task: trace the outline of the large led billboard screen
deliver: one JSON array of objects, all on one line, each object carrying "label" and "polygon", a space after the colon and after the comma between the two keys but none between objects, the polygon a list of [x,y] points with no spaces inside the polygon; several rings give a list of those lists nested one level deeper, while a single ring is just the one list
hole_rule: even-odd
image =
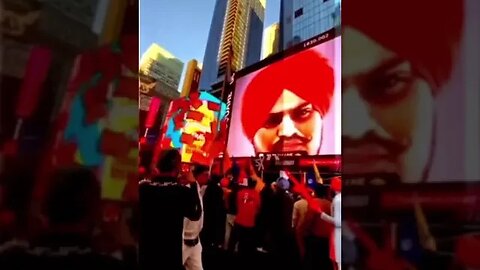
[{"label": "large led billboard screen", "polygon": [[227,148],[230,155],[234,157],[242,157],[255,156],[261,153],[275,153],[298,152],[308,156],[329,155],[341,155],[341,36],[326,40],[313,47],[304,49],[247,74],[238,76],[235,80],[235,84]]}]

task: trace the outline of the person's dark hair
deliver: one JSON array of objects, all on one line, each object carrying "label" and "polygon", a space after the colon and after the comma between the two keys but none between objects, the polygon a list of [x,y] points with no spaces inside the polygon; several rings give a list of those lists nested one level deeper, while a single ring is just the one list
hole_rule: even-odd
[{"label": "person's dark hair", "polygon": [[278,178],[278,171],[265,171],[263,175],[263,179],[266,185],[269,185],[276,181]]},{"label": "person's dark hair", "polygon": [[58,169],[53,173],[43,208],[44,213],[47,217],[50,223],[55,224],[74,224],[85,220],[94,216],[100,205],[100,199],[101,193],[100,184],[96,176],[90,169],[81,167],[66,168]]},{"label": "person's dark hair", "polygon": [[318,198],[326,198],[328,195],[329,188],[327,186],[323,185],[316,185],[314,189],[315,195]]},{"label": "person's dark hair", "polygon": [[222,176],[217,174],[212,174],[210,177],[210,183],[214,185],[215,185],[219,184],[222,179]]},{"label": "person's dark hair", "polygon": [[241,169],[237,162],[235,161],[234,161],[230,170],[230,172],[231,174],[234,179],[234,181],[238,181],[238,178],[240,174]]},{"label": "person's dark hair", "polygon": [[181,156],[179,152],[177,150],[173,149],[168,149],[170,150],[164,150],[159,153],[159,156],[155,165],[158,170],[162,173],[170,173],[174,172],[180,168],[181,162]]},{"label": "person's dark hair", "polygon": [[208,172],[209,168],[206,166],[198,165],[197,164],[193,170],[193,175],[195,178],[202,174],[206,172]]}]

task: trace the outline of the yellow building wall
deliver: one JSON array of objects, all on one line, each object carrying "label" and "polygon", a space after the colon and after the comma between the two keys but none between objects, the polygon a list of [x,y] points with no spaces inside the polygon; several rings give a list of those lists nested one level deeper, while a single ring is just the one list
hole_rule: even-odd
[{"label": "yellow building wall", "polygon": [[184,79],[183,85],[181,93],[181,97],[188,96],[190,92],[192,84],[194,78],[195,70],[198,69],[198,63],[197,61],[193,59],[188,62],[186,72]]}]

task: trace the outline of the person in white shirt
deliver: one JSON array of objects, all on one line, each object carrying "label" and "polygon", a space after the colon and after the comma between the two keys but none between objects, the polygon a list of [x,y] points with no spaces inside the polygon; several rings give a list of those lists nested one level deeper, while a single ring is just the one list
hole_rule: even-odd
[{"label": "person in white shirt", "polygon": [[342,254],[341,249],[342,227],[341,210],[341,177],[336,177],[331,180],[331,189],[336,193],[333,199],[331,212],[332,216],[329,215],[324,212],[321,212],[321,218],[326,221],[334,225],[334,229],[333,234],[331,238],[331,257],[336,265],[336,269],[341,270],[341,258]]},{"label": "person in white shirt", "polygon": [[208,168],[199,166],[193,170],[193,175],[198,182],[193,183],[198,186],[198,195],[200,199],[201,209],[201,218],[197,221],[192,221],[187,218],[184,218],[183,249],[183,264],[186,270],[203,270],[202,255],[202,247],[199,236],[203,226],[204,211],[203,210],[203,204],[202,200],[209,177]]}]

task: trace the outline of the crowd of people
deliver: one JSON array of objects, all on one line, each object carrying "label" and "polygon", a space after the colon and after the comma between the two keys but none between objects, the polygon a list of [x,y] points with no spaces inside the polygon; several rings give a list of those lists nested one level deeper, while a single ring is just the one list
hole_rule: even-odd
[{"label": "crowd of people", "polygon": [[32,197],[33,173],[22,170],[7,176],[0,186],[0,262],[2,269],[29,269],[35,267],[54,269],[147,269],[195,270],[236,269],[339,269],[334,242],[335,219],[339,219],[339,211],[335,211],[335,198],[339,198],[339,189],[334,192],[330,186],[319,184],[306,189],[315,202],[300,193],[287,174],[277,172],[265,173],[262,178],[258,176],[252,166],[243,168],[235,165],[224,175],[217,175],[204,166],[184,166],[177,150],[168,150],[160,153],[152,168],[139,183],[139,204],[132,208],[133,213],[118,223],[124,223],[120,229],[108,224],[104,216],[104,202],[101,198],[101,186],[98,178],[90,169],[83,167],[58,168],[52,173],[43,199],[35,202]]},{"label": "crowd of people", "polygon": [[131,237],[130,241],[119,242],[114,239],[119,231],[113,231],[103,219],[100,181],[90,169],[82,167],[70,167],[68,168],[58,168],[51,174],[45,197],[38,202],[32,194],[34,174],[27,170],[20,171],[9,168],[9,172],[2,175],[2,181],[0,187],[0,259],[1,269],[98,269],[137,269],[136,241],[134,237],[136,228],[134,219],[125,220],[125,225],[124,229]]},{"label": "crowd of people", "polygon": [[[335,245],[335,234],[340,235],[340,202],[340,185],[314,185],[310,188],[304,187],[309,193],[308,197],[299,195],[297,184],[283,172],[265,173],[263,179],[258,176],[252,166],[243,168],[235,165],[223,176],[210,173],[209,168],[202,166],[182,167],[180,154],[174,150],[168,150],[160,153],[153,169],[140,183],[140,223],[139,256],[141,269],[184,269],[188,270],[215,269],[262,269],[266,267],[274,269],[340,269],[339,245]],[[318,207],[311,207],[313,203]]]}]

